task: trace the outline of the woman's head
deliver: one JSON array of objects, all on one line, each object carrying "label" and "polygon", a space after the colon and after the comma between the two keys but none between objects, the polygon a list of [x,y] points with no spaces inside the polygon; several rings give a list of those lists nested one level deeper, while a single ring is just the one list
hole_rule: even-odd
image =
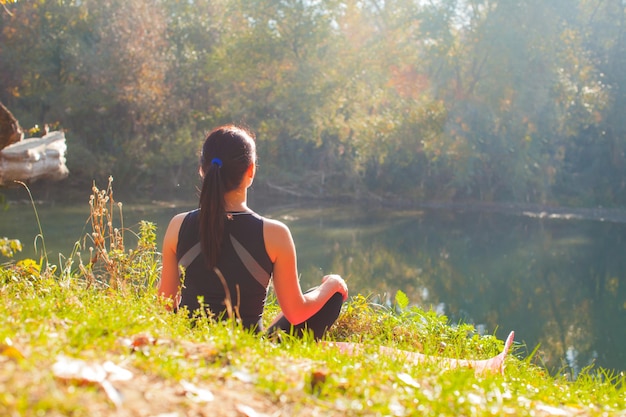
[{"label": "woman's head", "polygon": [[245,129],[234,125],[225,125],[215,129],[208,134],[203,145],[200,161],[200,165],[202,176],[205,177],[213,171],[218,171],[223,182],[224,190],[226,192],[236,189],[240,185],[247,170],[255,161],[256,157],[256,150],[253,134]]},{"label": "woman's head", "polygon": [[240,187],[249,168],[255,163],[256,153],[254,137],[248,130],[232,125],[225,125],[215,129],[208,134],[203,146],[200,161],[200,170],[203,180],[200,198],[200,238],[204,257],[209,267],[216,266],[220,251],[226,213],[224,195],[229,192],[236,190]]}]

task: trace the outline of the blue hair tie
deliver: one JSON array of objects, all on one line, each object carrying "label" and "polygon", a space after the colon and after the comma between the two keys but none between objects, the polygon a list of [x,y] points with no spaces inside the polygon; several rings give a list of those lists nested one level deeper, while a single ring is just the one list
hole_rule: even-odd
[{"label": "blue hair tie", "polygon": [[219,167],[223,166],[222,165],[222,160],[219,158],[213,158],[211,162],[211,164],[217,165]]}]

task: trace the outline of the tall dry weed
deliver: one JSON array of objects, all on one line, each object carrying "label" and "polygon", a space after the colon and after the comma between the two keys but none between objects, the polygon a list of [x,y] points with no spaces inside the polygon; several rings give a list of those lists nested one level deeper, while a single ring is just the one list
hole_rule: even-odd
[{"label": "tall dry weed", "polygon": [[[114,290],[127,290],[131,288],[137,290],[154,285],[159,273],[158,255],[156,251],[156,228],[154,224],[146,221],[140,222],[138,234],[124,227],[123,204],[114,200],[113,193],[113,177],[109,177],[106,189],[99,189],[94,182],[91,195],[89,200],[91,233],[87,235],[85,241],[90,240],[92,244],[89,248],[89,263],[85,265],[79,255],[79,267],[89,285],[99,284]],[[138,240],[137,248],[127,250],[125,246],[125,236],[127,232],[133,233]],[[117,212],[119,219],[115,218]]]}]

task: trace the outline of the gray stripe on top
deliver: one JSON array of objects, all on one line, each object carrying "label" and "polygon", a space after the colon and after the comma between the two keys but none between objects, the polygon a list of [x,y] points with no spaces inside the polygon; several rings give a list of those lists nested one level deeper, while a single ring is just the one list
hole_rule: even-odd
[{"label": "gray stripe on top", "polygon": [[185,269],[190,265],[201,252],[201,243],[199,242],[191,247],[181,258],[178,263],[179,267],[179,275],[181,267]]},{"label": "gray stripe on top", "polygon": [[265,288],[268,286],[270,279],[270,274],[266,271],[262,267],[234,236],[230,235],[231,242],[237,254],[244,265],[252,276]]}]

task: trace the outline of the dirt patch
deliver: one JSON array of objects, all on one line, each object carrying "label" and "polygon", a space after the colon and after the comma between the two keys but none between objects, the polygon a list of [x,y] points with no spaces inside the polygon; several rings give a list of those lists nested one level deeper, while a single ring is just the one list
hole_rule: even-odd
[{"label": "dirt patch", "polygon": [[[290,415],[288,407],[280,407],[268,399],[255,392],[254,388],[249,384],[235,380],[229,380],[217,381],[211,384],[204,383],[192,384],[193,390],[189,385],[160,379],[153,376],[138,374],[132,380],[116,383],[115,387],[123,397],[123,404],[117,408],[112,405],[94,415],[126,417],[156,417],[195,417],[216,416],[220,417],[263,416],[273,416]],[[213,397],[209,400],[202,396],[207,394]]]}]

